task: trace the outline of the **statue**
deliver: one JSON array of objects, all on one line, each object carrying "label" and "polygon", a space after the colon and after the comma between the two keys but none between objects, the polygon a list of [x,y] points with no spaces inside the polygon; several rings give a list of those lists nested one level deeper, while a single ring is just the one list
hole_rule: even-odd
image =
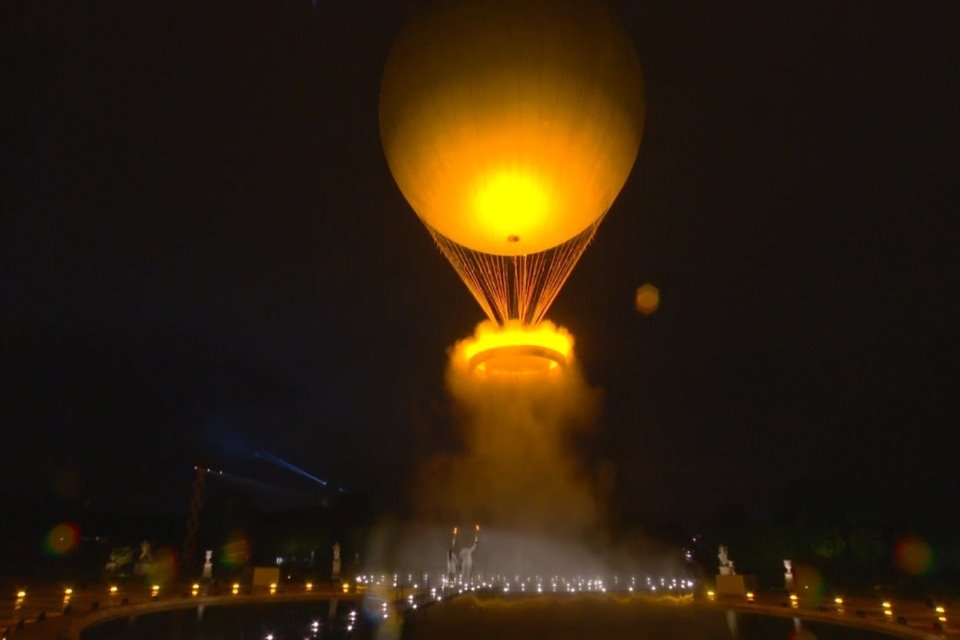
[{"label": "statue", "polygon": [[332,579],[339,579],[341,571],[341,547],[338,542],[335,542],[332,548],[333,553],[332,570]]},{"label": "statue", "polygon": [[120,577],[126,577],[130,575],[133,568],[133,561],[134,551],[132,547],[116,547],[111,550],[105,569],[110,574]]},{"label": "statue", "polygon": [[460,575],[462,583],[466,583],[470,581],[472,577],[472,554],[477,546],[479,538],[479,524],[475,525],[476,530],[474,544],[470,547],[466,547],[460,551]]},{"label": "statue", "polygon": [[719,573],[716,577],[716,595],[721,596],[731,596],[746,597],[748,601],[753,602],[753,595],[756,591],[756,577],[752,575],[738,575],[734,567],[734,563],[729,557],[726,545],[720,545],[718,554],[719,564]]},{"label": "statue", "polygon": [[456,539],[458,529],[454,526],[452,533],[453,535],[450,547],[447,553],[446,566],[446,581],[448,585],[452,585],[456,580],[458,573],[458,567],[457,556],[455,551]]},{"label": "statue", "polygon": [[785,570],[785,589],[792,590],[794,583],[794,575],[792,571],[792,561],[788,559],[784,559],[783,562]]},{"label": "statue", "polygon": [[719,564],[719,575],[735,575],[734,565],[733,561],[729,559],[726,546],[720,545],[718,554]]},{"label": "statue", "polygon": [[212,561],[212,550],[206,550],[205,553],[205,561],[204,561],[202,577],[204,580],[208,580],[212,579],[212,568],[213,570]]},{"label": "statue", "polygon": [[140,552],[136,562],[134,563],[133,568],[134,576],[141,577],[145,577],[149,575],[151,571],[153,561],[151,547],[149,541],[143,540],[140,544]]}]

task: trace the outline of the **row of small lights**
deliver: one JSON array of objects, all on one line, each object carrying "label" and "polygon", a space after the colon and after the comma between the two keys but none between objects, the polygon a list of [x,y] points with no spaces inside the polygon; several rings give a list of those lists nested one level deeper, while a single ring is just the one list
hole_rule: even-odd
[{"label": "row of small lights", "polygon": [[[27,591],[21,589],[16,592],[16,597],[15,608],[20,609],[28,596]],[[150,589],[150,594],[152,599],[157,599],[161,588],[160,585],[153,584]],[[64,604],[68,604],[73,595],[73,589],[69,587],[64,589]],[[110,596],[116,596],[119,592],[119,587],[114,584],[108,587],[107,591]],[[198,582],[191,585],[191,594],[198,597],[201,586]],[[231,589],[233,595],[238,595],[240,590],[240,583],[233,583]],[[269,583],[269,592],[274,595],[277,591],[278,583]],[[349,583],[342,583],[342,590],[345,594],[349,592]],[[307,582],[304,589],[309,593],[313,588],[313,583]]]},{"label": "row of small lights", "polygon": [[[885,618],[892,619],[893,615],[893,604],[889,601],[883,601],[881,605]],[[942,623],[947,623],[946,610],[941,604],[934,607],[937,615],[937,620]]]},{"label": "row of small lights", "polygon": [[[578,579],[575,590],[574,583],[564,581],[565,590],[569,592],[582,592],[585,584],[588,592],[608,592],[602,579]],[[497,583],[484,581],[476,585],[461,586],[458,593],[463,593],[465,589],[471,591],[481,588],[493,588]],[[16,594],[15,610],[22,608],[27,596],[26,590],[18,590]],[[890,619],[893,615],[893,607],[891,601],[883,601],[881,605],[884,616]],[[947,622],[945,606],[936,606],[937,619],[941,622]],[[69,604],[73,594],[73,589],[68,587],[64,591],[64,605]],[[151,585],[151,599],[155,600],[159,597],[160,585]],[[509,593],[512,582],[503,578],[500,582],[504,593]],[[838,596],[833,599],[839,613],[843,611],[844,599]],[[799,599],[796,594],[790,594],[789,598],[792,608],[799,608]],[[691,580],[680,580],[679,588],[693,588],[695,583]],[[359,576],[355,580],[360,584],[373,583],[373,577]],[[191,586],[191,595],[195,597],[199,594],[200,584],[194,582]],[[747,602],[755,602],[755,594],[749,590],[745,595]],[[240,583],[232,583],[232,595],[239,595]],[[118,586],[112,585],[108,589],[109,595],[114,596],[119,592]],[[274,595],[277,591],[277,583],[269,583],[269,594]],[[525,581],[519,583],[521,592],[525,592],[527,584],[532,580],[528,577]],[[707,590],[707,597],[712,601],[716,599],[716,593],[712,590]],[[436,588],[431,588],[431,596],[439,601],[443,598],[438,596]],[[306,582],[305,587],[306,592],[312,592],[313,582]],[[649,590],[656,591],[657,587],[651,584],[651,580],[648,576],[647,581]],[[542,593],[543,583],[538,581],[535,586],[538,593]],[[671,590],[679,586],[674,578],[667,589]],[[345,593],[349,593],[349,583],[344,582],[341,589]],[[407,599],[415,610],[417,607],[411,594]],[[635,578],[632,578],[628,591],[634,592]],[[557,592],[557,581],[551,581],[552,591]],[[382,580],[375,582],[380,585],[385,579],[385,575]],[[665,579],[661,578],[660,583],[664,586]],[[398,576],[394,575],[394,587]],[[384,603],[384,617],[387,617],[385,607]]]},{"label": "row of small lights", "polygon": [[[649,576],[645,578],[648,588],[657,589],[657,583],[663,589],[680,589],[694,587],[693,580],[660,577],[656,580]],[[511,577],[498,575],[492,577],[487,581],[478,581],[478,583],[487,586],[508,583],[525,583],[529,584],[533,582],[542,584],[547,580],[539,576],[527,576],[523,578],[519,575]],[[381,576],[360,574],[355,579],[358,584],[381,586],[389,582],[394,586],[398,586],[400,577],[398,573],[391,576],[382,573]],[[603,581],[599,578],[591,579],[586,579],[580,576],[571,579],[554,576],[549,580],[552,584],[561,581],[566,585],[573,584],[580,586],[590,582]],[[411,584],[415,588],[419,587],[419,583],[413,583],[413,574],[407,574],[407,584]],[[637,577],[632,577],[629,585],[636,586]],[[619,585],[619,577],[615,576],[613,580],[615,585]],[[442,581],[447,582],[446,576]]]},{"label": "row of small lights", "polygon": [[[882,601],[881,606],[883,614],[886,618],[893,618],[893,604],[889,601]],[[947,622],[945,606],[937,605],[935,609],[938,621],[942,623]],[[844,602],[843,598],[838,596],[833,599],[839,613],[844,613]],[[795,594],[790,594],[789,598],[792,608],[798,608],[799,604],[799,597]],[[755,599],[755,594],[749,590],[745,595],[748,602],[753,602]],[[714,601],[716,597],[716,593],[712,590],[708,590],[707,594],[709,601]]]}]

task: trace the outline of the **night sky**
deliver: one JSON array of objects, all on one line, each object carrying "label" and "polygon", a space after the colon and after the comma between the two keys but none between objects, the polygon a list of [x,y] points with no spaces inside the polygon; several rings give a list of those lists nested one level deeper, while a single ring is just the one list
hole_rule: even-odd
[{"label": "night sky", "polygon": [[[351,491],[366,493],[385,510],[402,501],[415,465],[452,441],[451,407],[442,382],[448,346],[470,333],[483,315],[394,185],[379,142],[378,88],[387,52],[412,3],[322,1],[5,2],[2,11],[2,418],[4,429],[1,499],[6,510],[67,500],[106,510],[149,512],[186,511],[194,462],[205,461],[242,476],[266,478],[255,452],[269,452]],[[630,179],[547,317],[572,330],[587,379],[602,392],[602,412],[580,455],[588,469],[615,469],[611,510],[625,522],[693,520],[730,503],[762,515],[791,500],[838,499],[893,514],[932,515],[945,492],[959,490],[957,447],[949,446],[960,420],[957,244],[959,63],[954,4],[887,2],[688,3],[615,1],[644,67],[648,115],[640,153]],[[636,312],[633,292],[646,281],[660,287],[661,309],[649,317]]]}]

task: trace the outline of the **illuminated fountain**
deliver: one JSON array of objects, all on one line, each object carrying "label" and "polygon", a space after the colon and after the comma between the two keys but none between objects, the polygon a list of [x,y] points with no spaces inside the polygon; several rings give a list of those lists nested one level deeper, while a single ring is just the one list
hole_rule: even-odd
[{"label": "illuminated fountain", "polygon": [[601,2],[562,0],[467,0],[434,4],[410,20],[390,51],[381,87],[380,130],[387,161],[400,189],[490,320],[461,352],[476,373],[494,375],[561,371],[572,356],[572,339],[542,320],[630,174],[639,148],[645,115],[640,64],[629,39]]}]

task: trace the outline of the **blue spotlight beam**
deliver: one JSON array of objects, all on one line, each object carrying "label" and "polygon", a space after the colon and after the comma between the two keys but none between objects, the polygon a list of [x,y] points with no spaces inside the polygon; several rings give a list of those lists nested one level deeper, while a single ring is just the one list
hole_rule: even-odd
[{"label": "blue spotlight beam", "polygon": [[327,482],[319,478],[299,467],[273,454],[266,452],[255,452],[254,457],[262,459],[294,473],[298,474],[315,482],[325,487],[328,486]]}]

